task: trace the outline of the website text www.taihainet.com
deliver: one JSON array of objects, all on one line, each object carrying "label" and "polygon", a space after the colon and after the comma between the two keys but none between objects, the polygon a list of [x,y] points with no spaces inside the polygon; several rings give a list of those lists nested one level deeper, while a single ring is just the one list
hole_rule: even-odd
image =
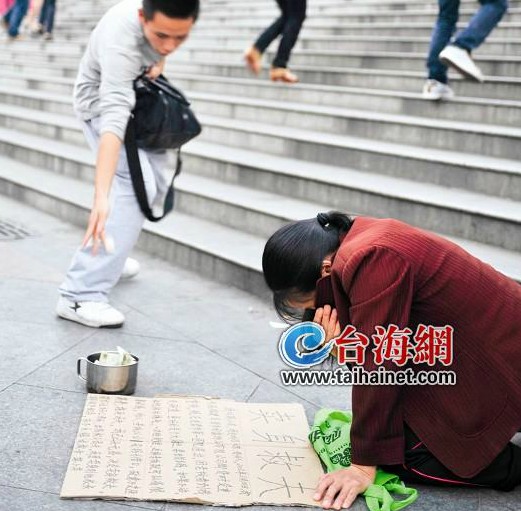
[{"label": "website text www.taihainet.com", "polygon": [[307,385],[456,385],[456,373],[453,371],[414,371],[410,368],[404,370],[394,371],[387,370],[381,366],[377,369],[372,371],[366,371],[360,366],[356,366],[348,370],[340,368],[329,370],[281,370],[280,375],[282,383],[286,386]]}]

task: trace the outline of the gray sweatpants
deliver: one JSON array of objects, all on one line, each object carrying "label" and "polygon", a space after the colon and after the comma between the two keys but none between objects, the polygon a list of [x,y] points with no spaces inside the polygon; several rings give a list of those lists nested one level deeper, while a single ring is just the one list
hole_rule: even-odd
[{"label": "gray sweatpants", "polygon": [[[107,302],[109,293],[120,277],[126,259],[136,243],[144,222],[144,216],[140,209],[133,189],[124,147],[122,147],[110,195],[110,211],[106,226],[106,234],[114,239],[115,251],[109,255],[101,245],[96,256],[91,255],[92,247],[79,248],[74,255],[65,279],[58,290],[61,295],[73,301],[94,301]],[[156,153],[139,149],[139,156],[149,202],[155,206],[154,211],[157,211],[157,205],[163,202],[168,186],[164,171],[167,158],[166,153]],[[99,118],[95,118],[83,123],[83,130],[87,141],[92,150],[97,154],[99,142]]]}]

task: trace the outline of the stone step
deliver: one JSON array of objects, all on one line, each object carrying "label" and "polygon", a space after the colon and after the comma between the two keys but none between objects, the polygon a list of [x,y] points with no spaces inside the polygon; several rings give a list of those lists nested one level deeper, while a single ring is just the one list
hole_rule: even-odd
[{"label": "stone step", "polygon": [[315,217],[318,212],[330,210],[329,206],[309,201],[304,201],[275,194],[271,191],[265,191],[204,177],[196,174],[185,172],[176,181],[176,207],[178,211],[244,232],[258,236],[266,239],[278,229],[289,221]]},{"label": "stone step", "polygon": [[[449,102],[441,103],[423,100],[420,92],[414,93],[373,89],[354,88],[307,84],[301,83],[290,87],[270,82],[260,82],[255,79],[246,79],[184,74],[176,72],[171,74],[171,78],[174,83],[190,93],[203,92],[220,94],[225,92],[233,97],[245,97],[308,104],[353,108],[363,110],[420,116],[428,119],[463,120],[470,122],[521,127],[521,101],[498,100],[457,96]],[[451,84],[457,95],[461,87],[469,84],[460,80]]]},{"label": "stone step", "polygon": [[[311,168],[322,180],[322,191],[315,181],[313,189],[314,199],[308,196],[297,196],[281,184],[271,189],[301,199],[330,204],[334,207],[376,216],[393,216],[423,227],[516,251],[521,248],[521,208],[519,202],[437,185],[413,182],[399,178],[346,169],[347,163],[342,162],[341,166],[319,165],[312,161],[299,161],[295,159],[303,155],[277,154],[272,151],[271,156],[277,161],[297,172]],[[80,144],[82,136],[73,119],[67,117],[44,115],[33,115],[32,124],[45,126],[46,133],[37,135],[20,134],[13,130],[0,129],[0,146],[2,153],[20,161],[79,176],[86,172],[84,159],[78,163],[78,150],[70,146]],[[187,146],[185,153],[189,155],[199,152],[198,157],[206,157],[216,151],[228,154],[243,150],[246,144],[237,144],[241,147],[223,147],[222,142],[207,144],[213,138],[208,136]],[[270,154],[262,143],[257,143],[248,152],[249,162],[266,161]],[[272,144],[281,144],[282,137],[274,132]],[[205,122],[204,134],[216,130],[215,126],[209,127],[209,123]],[[194,173],[204,172],[204,167],[193,167]],[[30,129],[28,117],[25,129]],[[291,130],[284,128],[285,135]],[[304,131],[301,136],[309,136]],[[313,176],[309,174],[305,177],[309,179]],[[235,135],[236,141],[241,137]],[[235,122],[231,124],[246,124]]]},{"label": "stone step", "polygon": [[[146,224],[138,244],[139,247],[174,263],[227,283],[232,282],[236,286],[263,297],[268,295],[261,274],[260,261],[265,238],[248,234],[177,211],[158,224]],[[73,178],[55,174],[0,156],[0,192],[82,227],[86,225],[89,211],[92,188],[89,184]],[[475,255],[488,262],[512,278],[520,279],[521,257],[518,253],[456,238],[448,237]],[[314,216],[311,205],[307,205],[296,213],[293,208],[295,204],[287,204],[289,210],[281,212],[286,221],[308,216]],[[192,186],[200,188],[203,181],[192,178]],[[214,199],[219,200],[222,189],[214,192]],[[251,203],[247,197],[242,200],[248,202],[247,211],[252,211]],[[224,195],[235,192],[232,187]],[[260,208],[266,208],[266,204],[259,203]],[[267,215],[273,216],[269,211],[265,210]],[[230,197],[222,197],[224,202]]]},{"label": "stone step", "polygon": [[[0,109],[5,106],[9,108],[17,107],[55,114],[74,116],[71,94],[60,94],[52,92],[37,90],[18,89],[11,86],[6,86],[2,85],[2,80],[0,80]],[[71,89],[73,85],[67,84]]]},{"label": "stone step", "polygon": [[77,76],[78,68],[80,61],[80,56],[72,55],[63,55],[51,53],[44,51],[31,51],[24,59],[20,54],[3,51],[0,55],[0,65],[3,70],[15,69],[20,70],[25,69],[29,71],[32,69],[46,69],[45,75],[72,76]]},{"label": "stone step", "polygon": [[[187,149],[193,161],[194,151],[198,153],[196,164],[190,166],[192,171],[220,180],[243,183],[261,189],[275,189],[303,199],[312,200],[314,199],[324,203],[331,203],[336,207],[342,206],[343,196],[335,193],[334,185],[350,186],[350,179],[341,179],[347,166],[338,166],[326,165],[310,161],[297,161],[283,156],[264,154],[265,161],[260,159],[256,150],[248,150],[235,147],[231,148],[223,147],[219,150],[219,145],[198,140]],[[473,167],[469,170],[468,177],[477,177],[480,173],[483,178],[488,171],[493,177],[495,172],[499,172],[494,180],[504,179],[509,171],[503,166],[503,177],[499,169]],[[396,178],[400,181],[408,176],[397,172],[386,174],[385,176]],[[459,171],[456,162],[453,162],[453,173],[447,167],[443,168],[451,177]],[[282,181],[277,181],[281,174],[290,176],[294,178],[289,184]],[[356,173],[357,179],[362,179],[359,174],[366,175],[368,180],[372,180],[367,171],[350,171]],[[447,181],[439,180],[436,184],[440,190],[447,185]],[[519,167],[514,171],[514,166],[509,169],[514,172],[511,177],[519,173]],[[454,192],[458,191],[455,186],[452,186]],[[232,166],[237,169],[232,172]],[[404,190],[409,185],[404,185]],[[482,191],[485,195],[487,190]],[[318,182],[322,185],[320,189]]]},{"label": "stone step", "polygon": [[[377,70],[354,68],[318,68],[318,66],[292,66],[293,70],[298,73],[303,83],[318,84],[329,86],[354,87],[368,90],[381,89],[417,93],[421,91],[425,80],[425,73],[416,71],[407,71]],[[503,77],[488,77],[484,85],[464,80],[457,74],[450,72],[451,84],[455,86],[456,93],[463,96],[499,99],[506,100],[519,100],[519,87],[521,83],[521,78]],[[242,63],[237,61],[225,63],[176,61],[174,56],[167,65],[166,73],[174,77],[176,73],[206,75],[246,79],[252,76]],[[43,64],[37,60],[24,59],[16,62],[10,61],[0,55],[0,62],[4,71],[27,73],[32,72],[38,75],[44,75],[58,77],[75,77],[77,73],[77,64]],[[264,79],[268,77],[267,70],[263,70],[260,77]]]},{"label": "stone step", "polygon": [[17,88],[21,93],[42,92],[47,92],[62,97],[66,96],[68,104],[72,104],[72,97],[74,82],[74,78],[67,78],[50,75],[40,74],[31,71],[21,72],[11,71],[3,69],[0,78],[0,85],[9,89]]},{"label": "stone step", "polygon": [[[366,69],[419,71],[425,69],[425,53],[396,52],[388,51],[355,50],[349,51],[328,49],[298,49],[293,52],[291,62],[292,67],[298,66],[313,67],[317,69],[351,67]],[[241,60],[245,45],[238,45],[234,47],[220,47],[213,43],[209,44],[207,39],[204,43],[197,41],[179,49],[169,62],[236,62]],[[475,60],[485,75],[494,76],[521,76],[521,56],[513,55],[502,56],[484,54],[475,56]],[[80,55],[76,53],[67,53],[31,49],[31,59],[37,59],[42,62],[55,63],[61,66],[73,67],[78,65]],[[6,63],[24,58],[28,48],[12,46],[1,57],[0,62],[6,61]],[[273,49],[266,53],[265,59],[266,63],[272,60],[275,54]]]},{"label": "stone step", "polygon": [[[330,25],[332,24],[312,24],[306,23],[301,32],[302,36],[319,35],[341,36],[360,35],[414,37],[429,36],[433,28],[432,23],[411,23],[395,24],[383,23]],[[236,35],[245,37],[253,42],[265,26],[260,24],[254,25],[243,24],[235,26],[225,27],[216,25],[212,27],[197,26],[193,34],[194,38],[199,33],[210,35],[224,35],[232,33]],[[519,39],[521,35],[521,22],[502,22],[493,32],[494,37]],[[456,27],[460,29],[464,28],[465,24],[461,23]],[[74,33],[69,35],[74,38]],[[81,37],[85,37],[84,33]]]},{"label": "stone step", "polygon": [[[347,0],[314,0],[313,5],[323,10],[335,10],[343,8],[351,8],[355,9],[366,8],[376,11],[393,9],[399,11],[411,9],[422,9],[435,10],[438,4],[434,1],[408,0]],[[216,1],[208,0],[205,9],[231,9],[266,8],[273,5],[273,0],[236,0],[228,2],[224,1]],[[460,4],[462,8],[477,8],[476,0],[461,0]],[[520,0],[509,0],[509,7],[521,7]]]},{"label": "stone step", "polygon": [[[347,24],[370,23],[429,23],[433,26],[438,16],[436,9],[429,12],[422,10],[408,10],[397,12],[393,10],[372,12],[369,7],[355,10],[349,7],[325,10],[315,14],[312,9],[308,14],[304,24],[311,26],[315,23]],[[248,10],[226,12],[220,11],[208,12],[199,21],[200,26],[208,26],[212,24],[222,24],[227,26],[237,22],[249,22],[254,18],[256,23],[261,23],[267,26],[272,22],[274,18],[279,16],[281,12],[269,7],[268,9]],[[504,23],[519,21],[521,14],[521,8],[510,8],[500,21]],[[475,8],[461,8],[459,17],[460,23],[464,24],[468,22],[478,9]]]},{"label": "stone step", "polygon": [[[311,25],[306,23],[301,31],[302,36],[319,35],[339,36],[360,35],[415,37],[422,37],[429,36],[433,28],[431,23],[417,23],[397,24],[381,23],[340,25],[316,24]],[[203,33],[209,35],[226,35],[230,33],[243,37],[252,42],[266,26],[261,25],[253,26],[244,24],[231,27],[214,24],[210,26],[196,26],[191,37],[195,38],[198,34]],[[95,24],[86,25],[65,27],[57,26],[54,33],[57,40],[86,42]],[[493,32],[493,37],[518,39],[521,35],[521,23],[517,22],[503,22]],[[464,28],[465,24],[459,24],[458,29]]]},{"label": "stone step", "polygon": [[[412,53],[372,52],[368,51],[354,52],[347,52],[331,50],[297,50],[292,53],[291,66],[295,69],[299,67],[312,68],[317,71],[335,69],[353,68],[384,71],[421,71],[425,69],[425,54]],[[234,49],[217,49],[209,47],[195,47],[180,48],[169,61],[169,67],[189,64],[193,65],[206,62],[228,63],[235,62],[242,62],[243,47],[238,47]],[[516,77],[521,76],[521,56],[502,56],[482,55],[475,59],[487,79],[491,77]],[[45,52],[39,53],[35,52],[22,62],[39,64],[46,63],[54,64],[60,68],[77,68],[79,58],[75,56],[62,56]],[[13,59],[9,53],[5,53],[0,56],[0,65],[20,65],[20,60]],[[265,61],[271,61],[274,56],[273,51],[267,51]]]},{"label": "stone step", "polygon": [[[437,16],[439,10],[437,2],[427,2],[419,3],[415,2],[389,3],[364,2],[356,4],[353,2],[344,2],[344,4],[332,5],[323,5],[318,8],[320,13],[328,14],[339,13],[349,13],[354,11],[361,12],[368,12],[376,16],[385,13],[386,16],[388,12],[402,13],[406,16],[411,12],[422,12]],[[471,15],[478,11],[479,5],[474,1],[469,2],[460,2],[460,13],[464,13],[467,15]],[[521,2],[510,0],[507,14],[518,13],[521,6]]]},{"label": "stone step", "polygon": [[[336,87],[317,85],[297,84],[290,88],[283,85],[269,82],[261,83],[253,79],[239,79],[176,73],[169,78],[188,94],[199,92],[218,94],[225,92],[233,97],[244,97],[329,106],[333,106],[424,117],[431,119],[460,120],[464,119],[468,122],[521,127],[521,101],[515,101],[457,97],[450,101],[441,104],[422,99],[420,93],[411,93]],[[25,76],[21,73],[4,71],[0,79],[0,102],[57,113],[69,113],[72,103],[73,78],[66,78],[40,76],[32,74]],[[459,83],[452,84],[456,90]],[[41,94],[50,91],[51,95]]]},{"label": "stone step", "polygon": [[[337,36],[303,35],[296,43],[295,48],[309,50],[358,52],[366,51],[381,52],[421,53],[427,55],[430,43],[430,37],[366,36],[362,35],[346,36]],[[196,38],[190,39],[183,46],[187,48],[203,44],[212,45],[217,48],[245,49],[251,42],[244,36],[228,34],[215,35],[203,33],[199,33]],[[489,38],[487,42],[473,52],[473,56],[486,55],[521,55],[521,38]]]},{"label": "stone step", "polygon": [[[422,227],[504,247],[495,234],[490,232],[496,241],[481,237],[488,222],[478,213],[479,218],[473,215],[466,207],[479,209],[478,204],[488,203],[492,216],[500,211],[510,210],[516,218],[511,234],[519,239],[521,207],[518,201],[507,200],[501,207],[494,198],[483,195],[481,200],[477,198],[479,194],[423,183],[414,182],[394,177],[377,175],[350,169],[346,165],[338,166],[326,165],[310,161],[295,161],[285,155],[267,154],[235,147],[229,149],[216,144],[199,140],[188,146],[186,164],[193,171],[218,180],[227,180],[268,191],[275,190],[279,193],[307,200],[330,204],[333,208],[354,211],[361,214],[396,217]],[[460,210],[453,217],[446,208]],[[477,228],[481,233],[472,233]],[[467,215],[474,216],[472,221]]]},{"label": "stone step", "polygon": [[13,72],[18,72],[26,74],[33,72],[37,75],[43,75],[51,77],[73,78],[77,77],[79,61],[71,59],[64,58],[57,62],[42,61],[36,58],[36,55],[31,55],[31,58],[19,59],[9,59],[7,55],[0,54],[0,64],[2,71]]},{"label": "stone step", "polygon": [[[406,71],[363,69],[358,67],[346,68],[321,68],[317,66],[309,66],[293,65],[292,70],[296,72],[303,83],[348,87],[357,87],[367,89],[380,89],[413,92],[417,93],[421,91],[425,80],[425,72],[417,71]],[[515,77],[488,77],[484,85],[462,79],[457,73],[450,71],[449,76],[452,84],[463,81],[456,92],[464,96],[519,100],[519,86],[521,82],[521,78]],[[174,77],[176,71],[184,73],[203,75],[216,75],[232,78],[251,78],[251,74],[244,64],[236,61],[222,62],[207,61],[203,62],[172,61],[167,64],[166,72]],[[268,79],[268,72],[265,68],[259,78]]]},{"label": "stone step", "polygon": [[[499,133],[507,128],[446,122],[439,124],[454,128],[453,139],[459,141],[453,151],[447,151],[447,143],[443,151],[411,146],[413,135],[404,133],[401,141],[407,140],[407,145],[389,143],[387,133],[393,130],[385,125],[405,117],[369,113],[328,107],[305,107],[301,104],[296,111],[292,103],[241,99],[230,99],[224,96],[192,92],[190,98],[197,107],[195,111],[208,113],[208,105],[213,113],[219,108],[219,117],[212,115],[199,115],[200,119],[207,122],[203,137],[211,136],[214,142],[245,138],[245,147],[259,143],[248,141],[249,137],[264,139],[268,135],[266,151],[271,151],[269,134],[271,125],[299,128],[284,135],[283,147],[298,159],[309,159],[338,166],[346,164],[369,171],[424,182],[429,182],[517,200],[521,199],[521,165],[516,161],[476,155],[469,152],[463,159],[454,156],[463,149],[462,132],[471,144],[478,139],[484,144],[484,139],[477,134],[488,128]],[[49,135],[56,139],[83,144],[83,139],[76,121],[71,117],[72,108],[69,100],[62,95],[38,92],[25,92],[14,95],[12,90],[3,91],[0,87],[0,98],[7,99],[9,104],[0,106],[0,125],[38,135]],[[351,122],[369,125],[372,139],[354,137],[352,129],[344,130],[351,135],[343,140],[338,139],[343,129],[338,125],[328,125],[327,113],[341,123],[347,121],[342,115],[351,115]],[[293,146],[306,145],[305,128],[310,127],[311,135],[327,125],[327,130],[337,136],[339,147],[320,141],[328,138],[327,134],[318,132],[319,138],[311,141],[314,151],[299,152]],[[378,130],[383,130],[387,139],[384,143],[373,139]],[[245,117],[260,123],[260,132],[256,132],[254,123],[244,122]],[[238,125],[234,119],[241,122],[242,128],[237,135],[234,127]],[[462,164],[466,157],[472,158],[473,164]],[[319,124],[318,112],[322,112],[324,125]],[[519,154],[519,144],[514,144],[512,150]],[[416,131],[417,127],[404,126],[404,129]],[[426,123],[422,118],[415,118],[417,123]],[[223,120],[231,126],[230,132]],[[482,161],[483,165],[477,165],[476,160]],[[443,162],[450,167],[443,169]],[[373,116],[372,120],[363,117]],[[233,140],[232,145],[240,143]],[[38,106],[40,111],[33,111]]]},{"label": "stone step", "polygon": [[[310,5],[305,24],[311,26],[326,23],[334,24],[385,23],[429,23],[433,26],[437,18],[437,10],[408,10],[397,12],[393,10],[373,12],[368,7],[356,9],[344,8],[319,12]],[[280,11],[275,8],[275,2],[269,8],[247,9],[224,11],[220,9],[206,12],[197,22],[198,27],[206,27],[216,25],[230,26],[236,23],[248,23],[254,20],[256,26],[261,23],[266,27],[272,23],[274,19],[280,16]],[[80,14],[63,19],[61,23],[61,29],[82,27],[87,26],[94,27],[100,17],[99,13],[89,14]],[[521,8],[510,8],[502,19],[503,23],[519,21],[521,17]],[[472,8],[461,8],[460,13],[460,23],[466,24],[478,9]]]},{"label": "stone step", "polygon": [[69,58],[73,57],[79,61],[87,45],[86,42],[77,41],[71,42],[56,36],[50,41],[45,41],[41,38],[28,37],[11,44],[5,44],[2,48],[2,54],[9,55],[13,58],[27,57],[28,55],[53,55],[56,59],[64,57]]},{"label": "stone step", "polygon": [[[251,148],[264,153],[299,160],[295,164],[299,165],[304,162],[312,162],[335,166],[355,168],[367,173],[385,175],[419,181],[436,182],[443,186],[454,186],[463,188],[476,189],[488,194],[495,188],[498,195],[503,195],[518,180],[521,169],[519,160],[507,160],[482,156],[466,153],[416,147],[338,135],[326,134],[315,131],[219,118],[201,117],[206,126],[200,140],[236,148]],[[502,178],[489,172],[492,168],[505,173]],[[485,179],[488,183],[484,187],[481,179]],[[513,199],[520,199],[516,191]],[[416,186],[411,182],[410,186]]]},{"label": "stone step", "polygon": [[191,94],[197,112],[212,116],[311,130],[327,134],[347,135],[371,140],[398,143],[406,142],[410,146],[429,147],[438,149],[455,150],[470,153],[509,159],[521,159],[521,129],[507,127],[475,124],[451,121],[439,121],[417,117],[395,115],[346,109],[337,107],[307,106],[297,103],[287,103],[254,99],[242,99],[198,93]]},{"label": "stone step", "polygon": [[[404,71],[420,71],[425,69],[426,54],[420,53],[402,53],[386,52],[327,50],[295,50],[292,54],[290,63],[292,68],[300,66],[312,67],[316,69],[354,67],[364,69],[370,69]],[[228,48],[217,48],[213,46],[205,47],[192,45],[192,46],[179,49],[175,56],[175,62],[183,61],[191,63],[205,61],[226,62],[241,61],[244,47]],[[507,76],[516,77],[521,76],[521,56],[480,55],[475,57],[475,61],[486,77],[491,76]],[[275,55],[274,50],[269,50],[266,54],[266,62],[271,62]]]},{"label": "stone step", "polygon": [[[315,35],[301,35],[295,45],[295,49],[316,50],[332,50],[359,51],[417,53],[427,54],[430,42],[430,36],[414,37],[363,35],[331,36]],[[27,52],[44,52],[59,56],[75,56],[80,58],[86,48],[86,44],[80,41],[68,41],[58,36],[49,42],[31,38],[26,40],[18,41],[16,45],[11,45],[4,48],[5,53],[15,57],[26,56]],[[200,32],[186,42],[183,47],[203,45],[244,50],[251,42],[247,37],[228,33],[222,33],[217,35]],[[494,37],[494,32],[486,43],[474,51],[474,55],[521,55],[521,38],[504,38]]]},{"label": "stone step", "polygon": [[[438,11],[437,2],[423,2],[419,1],[413,2],[348,2],[344,1],[330,2],[315,1],[307,6],[308,15],[345,13],[381,15],[385,16],[389,13],[401,13],[405,15],[410,12],[414,12],[437,15]],[[281,13],[274,1],[266,0],[261,2],[239,2],[228,5],[224,9],[222,4],[214,4],[208,1],[203,5],[201,18],[220,16],[226,11],[231,15],[257,15],[262,12],[270,15]],[[56,17],[57,21],[62,21],[82,19],[92,19],[103,14],[110,7],[111,3],[84,6],[76,4],[72,6],[65,5],[60,7]],[[461,2],[460,10],[463,14],[474,13],[478,7],[472,0]],[[509,13],[516,12],[521,6],[521,2],[517,0],[509,0]]]},{"label": "stone step", "polygon": [[[194,102],[196,112],[205,115],[280,125],[304,129],[308,128],[326,133],[347,134],[351,136],[398,143],[406,141],[408,145],[460,151],[504,158],[516,158],[521,156],[521,129],[517,128],[446,121],[355,110],[336,107],[305,105],[298,103],[263,100],[252,98],[234,98],[227,95],[193,92],[189,98]],[[0,97],[4,103],[56,113],[73,115],[69,97],[47,95],[44,103],[34,94],[20,94],[15,91],[2,91],[0,87]],[[6,126],[12,123],[10,115],[18,110],[9,107],[4,110],[0,104],[0,125]]]}]

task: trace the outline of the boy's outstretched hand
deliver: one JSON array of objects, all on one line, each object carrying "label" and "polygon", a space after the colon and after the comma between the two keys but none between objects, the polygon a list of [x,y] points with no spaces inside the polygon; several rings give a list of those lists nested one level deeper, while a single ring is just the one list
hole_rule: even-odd
[{"label": "boy's outstretched hand", "polygon": [[325,509],[332,508],[338,510],[345,508],[349,508],[355,500],[358,494],[363,493],[374,481],[376,473],[376,466],[362,466],[353,464],[347,468],[336,471],[331,473],[322,475],[313,498]]},{"label": "boy's outstretched hand", "polygon": [[109,200],[105,196],[100,198],[96,198],[90,214],[88,226],[82,244],[82,248],[85,248],[92,240],[92,254],[96,255],[99,249],[100,243],[104,245],[108,253],[109,251],[107,245],[108,240],[107,239],[105,230],[105,226],[109,213]]}]

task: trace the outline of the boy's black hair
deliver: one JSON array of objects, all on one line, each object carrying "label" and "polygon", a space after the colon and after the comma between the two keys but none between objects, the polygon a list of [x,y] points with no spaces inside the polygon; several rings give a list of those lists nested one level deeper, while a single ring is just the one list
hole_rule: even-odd
[{"label": "boy's black hair", "polygon": [[143,0],[143,13],[146,20],[151,20],[156,12],[159,12],[170,18],[179,18],[183,19],[192,18],[196,21],[199,14],[200,4],[199,0]]}]

